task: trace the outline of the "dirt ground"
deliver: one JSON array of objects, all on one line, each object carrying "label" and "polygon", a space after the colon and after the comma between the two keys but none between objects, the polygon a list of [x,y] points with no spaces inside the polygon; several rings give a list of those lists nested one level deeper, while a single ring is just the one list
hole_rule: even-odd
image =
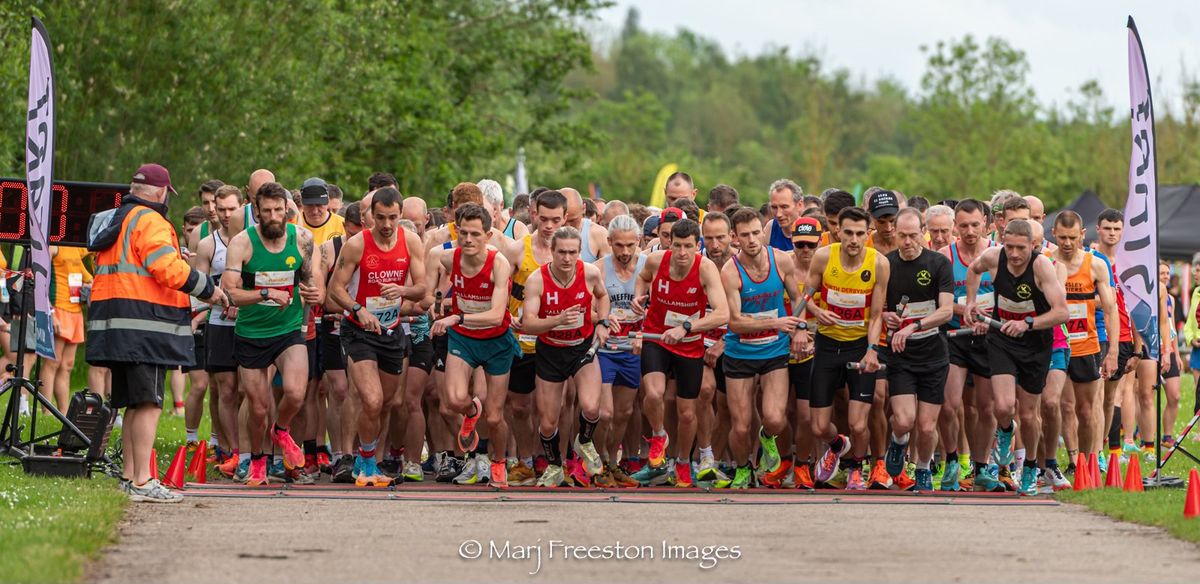
[{"label": "dirt ground", "polygon": [[198,582],[261,583],[462,581],[491,582],[719,582],[755,580],[762,582],[950,582],[1016,580],[1023,582],[1192,582],[1200,571],[1200,547],[1174,539],[1161,530],[1114,521],[1074,506],[980,506],[880,504],[692,505],[651,503],[519,502],[451,503],[416,501],[191,498],[179,505],[134,504],[120,530],[120,543],[105,551],[101,562],[91,567],[89,579],[96,582],[180,584]]}]

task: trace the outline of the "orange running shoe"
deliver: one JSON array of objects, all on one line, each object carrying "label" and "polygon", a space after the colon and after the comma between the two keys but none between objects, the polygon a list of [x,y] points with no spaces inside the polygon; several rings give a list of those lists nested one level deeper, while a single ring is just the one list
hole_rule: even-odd
[{"label": "orange running shoe", "polygon": [[873,490],[888,490],[892,485],[892,477],[887,473],[885,461],[881,458],[876,460],[872,467],[868,481],[869,488]]},{"label": "orange running shoe", "polygon": [[239,459],[236,453],[227,459],[216,467],[219,472],[228,478],[233,478],[238,466]]},{"label": "orange running shoe", "polygon": [[248,486],[258,486],[268,484],[267,471],[267,464],[268,458],[264,457],[251,460],[249,470],[245,484]]},{"label": "orange running shoe", "polygon": [[637,480],[633,479],[618,465],[612,465],[610,471],[613,479],[617,486],[624,488],[632,488],[637,487],[641,484]]},{"label": "orange running shoe", "polygon": [[457,435],[458,446],[464,453],[473,451],[477,446],[479,438],[478,434],[475,430],[476,425],[482,414],[482,404],[478,397],[473,397],[472,401],[475,410],[475,414],[470,416],[464,416],[463,422]]},{"label": "orange running shoe", "polygon": [[320,472],[327,474],[332,474],[332,466],[329,454],[322,451],[317,453],[317,464]]},{"label": "orange running shoe", "polygon": [[591,481],[583,467],[582,462],[576,458],[565,460],[563,468],[568,485],[583,488],[591,488]]},{"label": "orange running shoe", "polygon": [[811,475],[810,466],[808,463],[796,464],[793,469],[794,481],[796,488],[808,489],[811,490],[815,488],[815,484]]},{"label": "orange running shoe", "polygon": [[780,488],[783,482],[792,470],[793,464],[792,460],[783,459],[776,471],[767,473],[762,476],[761,482],[765,485],[771,488]]},{"label": "orange running shoe", "polygon": [[650,446],[648,459],[650,466],[658,468],[664,464],[666,458],[665,451],[669,443],[669,437],[665,433],[662,435],[652,435],[648,440]]},{"label": "orange running shoe", "polygon": [[508,488],[507,469],[507,464],[505,460],[501,460],[496,462],[492,462],[490,466],[490,486],[497,488]]},{"label": "orange running shoe", "polygon": [[675,462],[675,487],[680,488],[690,488],[694,486],[691,475],[691,465],[689,461]]},{"label": "orange running shoe", "polygon": [[606,466],[602,472],[594,477],[593,484],[596,487],[606,489],[611,489],[619,487],[612,475],[610,468]]},{"label": "orange running shoe", "polygon": [[903,472],[891,478],[894,486],[899,490],[904,491],[911,491],[916,484],[916,481],[908,476],[906,472]]},{"label": "orange running shoe", "polygon": [[284,465],[289,470],[303,467],[305,463],[305,457],[303,451],[295,442],[287,429],[273,426],[270,433],[272,441],[275,445],[282,449]]}]

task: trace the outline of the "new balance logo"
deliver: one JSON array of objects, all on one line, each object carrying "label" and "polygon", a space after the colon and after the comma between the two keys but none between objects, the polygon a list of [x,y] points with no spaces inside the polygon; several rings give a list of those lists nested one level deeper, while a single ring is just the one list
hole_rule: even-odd
[{"label": "new balance logo", "polygon": [[577,294],[575,298],[577,300],[583,299],[585,297],[586,293],[585,292],[581,292]]},{"label": "new balance logo", "polygon": [[687,290],[687,294],[693,294],[697,292],[697,288],[695,287],[691,287]]}]

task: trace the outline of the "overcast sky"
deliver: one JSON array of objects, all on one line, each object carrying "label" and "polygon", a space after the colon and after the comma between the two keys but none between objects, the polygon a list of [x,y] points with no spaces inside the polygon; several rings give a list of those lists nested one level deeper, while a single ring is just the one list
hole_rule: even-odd
[{"label": "overcast sky", "polygon": [[618,0],[615,6],[602,12],[600,22],[593,25],[600,34],[617,35],[630,5],[639,8],[642,28],[670,34],[683,27],[719,42],[730,55],[754,55],[771,45],[792,47],[796,51],[816,51],[827,69],[844,68],[869,81],[888,75],[900,81],[912,94],[918,91],[926,60],[919,46],[971,34],[980,39],[997,35],[1025,52],[1030,66],[1029,80],[1042,104],[1064,104],[1086,79],[1099,79],[1107,102],[1119,108],[1128,108],[1126,18],[1133,15],[1144,43],[1157,109],[1178,108],[1182,65],[1195,77],[1200,59],[1200,2],[1183,0],[1128,2],[1112,0],[1073,1],[923,0],[851,0],[843,2],[770,0]]}]

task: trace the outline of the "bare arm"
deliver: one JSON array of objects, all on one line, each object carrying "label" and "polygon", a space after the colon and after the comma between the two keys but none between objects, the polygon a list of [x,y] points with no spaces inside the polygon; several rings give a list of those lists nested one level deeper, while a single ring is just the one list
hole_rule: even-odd
[{"label": "bare arm", "polygon": [[524,293],[524,302],[521,332],[532,335],[542,334],[568,321],[568,311],[546,318],[540,316],[540,305],[543,286],[540,269],[530,275],[526,281]]},{"label": "bare arm", "polygon": [[595,257],[601,258],[612,253],[610,245],[608,241],[608,234],[605,228],[593,222],[590,227],[589,243],[594,242],[596,246]]},{"label": "bare arm", "polygon": [[323,301],[325,293],[325,285],[324,278],[314,276],[322,271],[319,254],[314,254],[314,242],[311,232],[301,229],[297,230],[298,243],[301,250],[301,266],[299,271],[300,283],[300,294],[306,304],[311,305],[320,305]]},{"label": "bare arm", "polygon": [[706,257],[701,257],[700,276],[702,286],[708,298],[712,310],[702,317],[693,322],[691,332],[702,332],[715,329],[729,322],[730,316],[730,306],[721,281],[721,276],[714,262]]},{"label": "bare arm", "polygon": [[999,248],[988,248],[973,261],[967,272],[967,276],[965,305],[962,314],[964,326],[969,327],[974,326],[975,317],[976,298],[983,274],[996,269],[999,256]]},{"label": "bare arm", "polygon": [[[1035,281],[1050,305],[1050,311],[1045,314],[1035,316],[1032,328],[1036,330],[1049,329],[1067,322],[1068,316],[1065,288],[1058,280],[1052,262],[1043,256],[1037,256],[1033,264]],[[1118,328],[1114,328],[1113,331],[1119,332]],[[1120,337],[1117,333],[1113,337]]]},{"label": "bare arm", "polygon": [[242,270],[251,257],[252,252],[246,232],[242,231],[232,239],[227,248],[226,267],[222,275],[220,287],[228,294],[234,305],[243,306],[257,304],[263,300],[258,290],[245,290],[242,286]]},{"label": "bare arm", "polygon": [[[341,310],[351,311],[356,302],[350,295],[348,288],[351,279],[361,260],[364,249],[363,235],[361,233],[352,237],[343,244],[331,277],[329,287],[329,298],[332,304]],[[355,314],[356,319],[360,316]]]},{"label": "bare arm", "polygon": [[211,259],[214,249],[214,245],[213,236],[211,235],[202,240],[197,244],[196,251],[191,256],[188,261],[192,268],[204,274],[208,274],[211,268]]},{"label": "bare arm", "polygon": [[882,314],[885,309],[888,279],[890,279],[890,262],[881,254],[876,254],[876,278],[872,293],[870,312],[868,323],[868,342],[872,345],[882,336],[883,322]]}]

